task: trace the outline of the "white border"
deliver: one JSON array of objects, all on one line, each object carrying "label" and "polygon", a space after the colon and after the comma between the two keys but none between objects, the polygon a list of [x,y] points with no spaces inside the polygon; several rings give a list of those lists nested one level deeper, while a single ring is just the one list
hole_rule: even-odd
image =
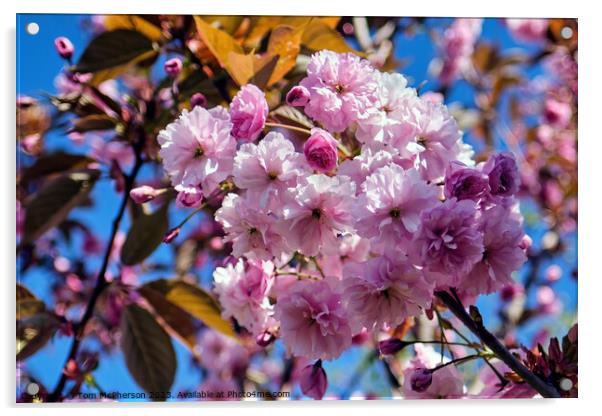
[{"label": "white border", "polygon": [[[360,415],[374,410],[382,413],[423,412],[439,412],[451,415],[456,414],[505,415],[520,410],[549,415],[560,414],[589,414],[588,409],[595,406],[601,395],[602,382],[601,353],[602,344],[599,303],[602,292],[602,276],[595,261],[600,255],[602,229],[600,225],[600,185],[602,177],[600,165],[602,135],[601,120],[600,43],[602,26],[593,2],[547,0],[538,3],[521,0],[504,0],[486,3],[467,0],[414,1],[390,0],[351,1],[347,0],[309,0],[295,2],[258,0],[216,0],[195,2],[190,0],[147,0],[143,2],[132,0],[105,0],[101,2],[58,0],[5,1],[1,16],[4,38],[0,81],[3,93],[1,117],[3,152],[1,194],[3,198],[0,228],[3,232],[2,263],[3,306],[5,335],[0,343],[3,358],[0,374],[0,390],[2,394],[2,407],[8,408],[8,414],[28,414],[61,415],[85,412],[93,415],[126,411],[136,415],[152,416],[180,410],[184,413],[209,411],[212,415],[236,412],[253,415],[288,414],[298,415],[337,411]],[[15,60],[15,17],[16,13],[83,13],[252,14],[343,15],[451,16],[488,17],[577,17],[579,21],[579,91],[579,175],[582,180],[579,195],[580,224],[579,231],[579,269],[581,280],[579,286],[579,317],[581,346],[580,385],[580,398],[576,400],[537,401],[533,400],[486,401],[396,402],[250,403],[237,404],[215,403],[175,404],[166,406],[131,404],[119,408],[96,405],[74,406],[14,407],[14,265],[14,197],[15,145],[14,138]]]}]

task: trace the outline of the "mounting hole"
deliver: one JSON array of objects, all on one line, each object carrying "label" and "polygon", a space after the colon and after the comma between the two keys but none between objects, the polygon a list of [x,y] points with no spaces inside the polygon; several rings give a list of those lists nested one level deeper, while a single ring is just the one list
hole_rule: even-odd
[{"label": "mounting hole", "polygon": [[27,24],[26,28],[26,32],[30,35],[37,35],[39,32],[40,28],[38,24],[34,22],[31,22]]},{"label": "mounting hole", "polygon": [[28,384],[26,389],[28,394],[32,396],[34,396],[38,394],[40,390],[39,386],[37,383],[33,383],[33,382],[29,384]]}]

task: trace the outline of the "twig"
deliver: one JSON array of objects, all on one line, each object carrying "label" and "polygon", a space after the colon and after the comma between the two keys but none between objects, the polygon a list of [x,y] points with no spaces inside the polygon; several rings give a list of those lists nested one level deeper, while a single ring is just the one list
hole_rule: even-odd
[{"label": "twig", "polygon": [[502,345],[498,339],[485,328],[482,322],[474,320],[466,311],[463,305],[454,298],[450,293],[443,291],[439,291],[435,294],[462,323],[482,341],[493,353],[532,387],[545,398],[557,398],[561,397],[557,390],[551,385],[547,383],[532,372],[519,361],[506,347]]},{"label": "twig", "polygon": [[126,208],[129,197],[129,193],[133,186],[136,177],[143,163],[139,149],[136,153],[136,161],[131,173],[125,177],[125,187],[123,197],[117,214],[112,224],[112,230],[105,252],[102,264],[98,273],[95,286],[88,302],[83,316],[81,320],[76,326],[74,330],[74,339],[72,344],[60,378],[58,383],[53,391],[48,397],[49,402],[58,402],[67,381],[67,377],[65,371],[66,366],[71,360],[75,360],[83,337],[85,328],[92,316],[97,301],[104,290],[109,284],[105,277],[114,243],[118,230]]}]

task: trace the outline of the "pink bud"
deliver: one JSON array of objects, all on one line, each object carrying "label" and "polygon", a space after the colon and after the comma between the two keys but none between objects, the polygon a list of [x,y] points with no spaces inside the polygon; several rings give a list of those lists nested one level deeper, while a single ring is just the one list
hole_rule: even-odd
[{"label": "pink bud", "polygon": [[147,202],[154,199],[159,193],[158,190],[146,185],[134,188],[130,192],[130,196],[134,201],[135,203],[140,204]]},{"label": "pink bud", "polygon": [[300,386],[303,394],[316,400],[321,400],[325,393],[328,385],[327,376],[321,364],[321,360],[318,360],[315,364],[307,366],[300,371]]},{"label": "pink bud", "polygon": [[272,333],[266,330],[258,335],[256,338],[256,344],[262,347],[266,347],[272,343],[275,339],[275,338]]},{"label": "pink bud", "polygon": [[190,99],[190,104],[192,108],[198,106],[202,107],[206,107],[207,103],[207,98],[201,93],[194,93]]},{"label": "pink bud", "polygon": [[180,232],[180,228],[178,227],[169,231],[165,236],[163,240],[164,243],[168,244],[172,242],[179,234]]},{"label": "pink bud", "polygon": [[289,105],[294,106],[305,106],[309,102],[310,96],[308,89],[302,86],[295,86],[287,93],[286,97],[286,101]]},{"label": "pink bud", "polygon": [[305,142],[303,150],[306,159],[310,167],[320,172],[325,173],[329,172],[336,168],[338,160],[337,157],[337,142],[327,131],[317,128],[312,129],[310,138]]},{"label": "pink bud", "polygon": [[176,77],[181,72],[182,68],[182,61],[178,58],[173,58],[168,60],[167,60],[164,65],[165,72],[170,76],[172,77]]},{"label": "pink bud", "polygon": [[393,355],[400,351],[404,348],[410,344],[401,340],[397,338],[391,338],[386,340],[380,341],[378,345],[379,353],[382,355]]},{"label": "pink bud", "polygon": [[59,55],[64,59],[70,60],[73,54],[74,50],[74,46],[68,38],[64,37],[59,37],[54,40],[55,47]]},{"label": "pink bud", "polygon": [[410,380],[412,390],[420,393],[425,391],[429,388],[432,383],[432,371],[428,369],[424,368],[416,368],[412,374]]}]

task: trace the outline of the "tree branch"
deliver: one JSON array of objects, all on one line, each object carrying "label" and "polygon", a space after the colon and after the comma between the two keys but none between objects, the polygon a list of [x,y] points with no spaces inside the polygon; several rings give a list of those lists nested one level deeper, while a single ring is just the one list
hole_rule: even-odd
[{"label": "tree branch", "polygon": [[60,378],[55,388],[48,397],[48,402],[55,402],[60,401],[62,392],[67,381],[65,369],[68,364],[71,360],[75,360],[85,331],[86,326],[93,314],[96,303],[104,289],[109,285],[105,277],[114,243],[122,219],[126,209],[130,191],[133,187],[137,175],[143,163],[139,150],[137,150],[135,164],[130,174],[125,177],[125,183],[124,192],[121,203],[116,216],[113,221],[111,233],[105,251],[102,264],[98,273],[95,286],[89,299],[83,316],[79,323],[74,327],[74,339],[70,349]]},{"label": "tree branch", "polygon": [[436,295],[462,323],[482,341],[493,353],[532,387],[545,398],[559,398],[561,397],[557,390],[551,385],[547,383],[532,372],[525,366],[492,334],[483,326],[482,322],[474,320],[467,312],[462,304],[449,293],[444,291],[437,291]]}]

